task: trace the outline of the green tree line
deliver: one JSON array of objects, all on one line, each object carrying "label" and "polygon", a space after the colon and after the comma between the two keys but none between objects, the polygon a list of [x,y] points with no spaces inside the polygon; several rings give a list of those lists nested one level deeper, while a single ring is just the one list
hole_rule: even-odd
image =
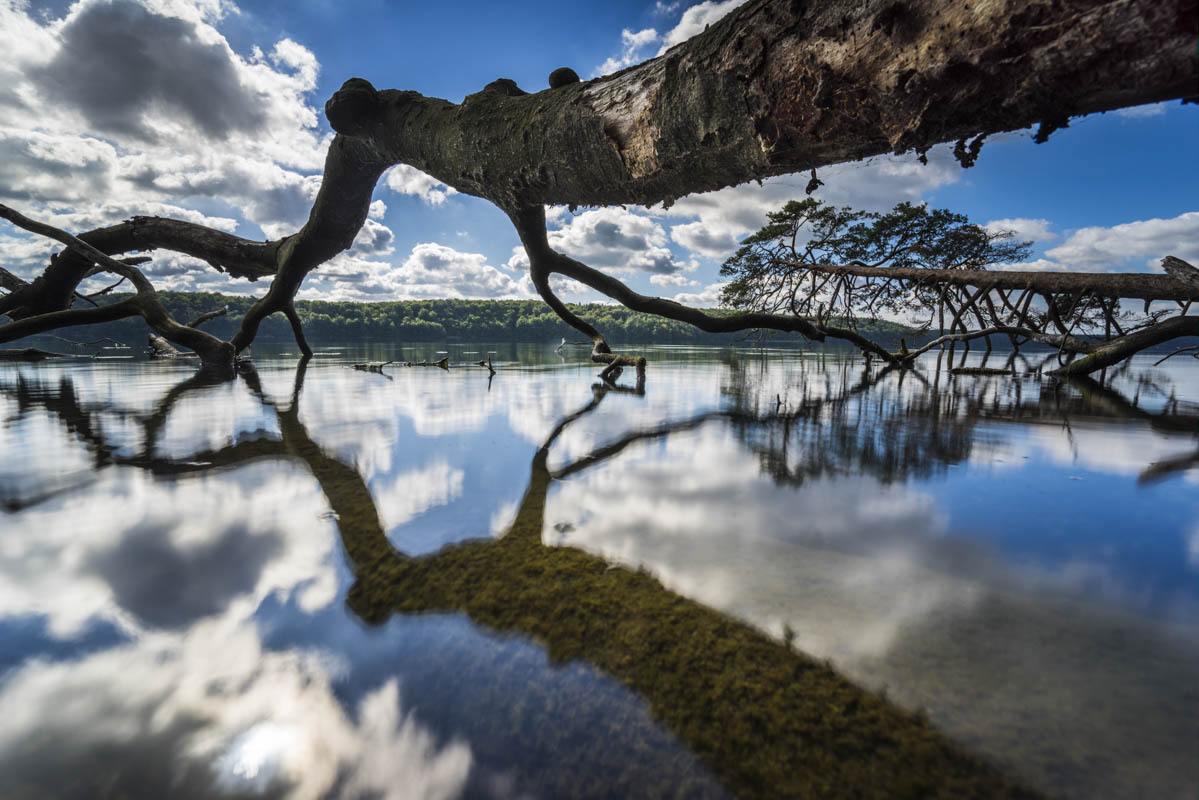
[{"label": "green tree line", "polygon": [[[300,301],[295,303],[309,340],[314,344],[355,340],[420,342],[465,340],[557,343],[560,339],[577,340],[581,337],[540,300],[480,300],[430,299],[371,303],[322,301]],[[601,330],[611,343],[701,344],[720,345],[746,340],[746,333],[710,334],[686,324],[630,310],[622,306],[601,304],[571,305],[572,311]],[[158,293],[164,305],[175,318],[185,324],[203,313],[226,306],[228,313],[203,325],[204,329],[223,339],[232,338],[254,298],[210,293],[162,292]],[[109,337],[131,344],[144,342],[148,328],[139,317],[98,325],[80,326],[61,333],[78,341]],[[260,329],[258,341],[291,341],[291,329],[281,314],[268,318]],[[880,322],[880,334],[904,335],[904,327]],[[776,337],[773,341],[799,341],[802,337],[794,334]],[[121,298],[120,294],[103,300],[113,303]]]}]

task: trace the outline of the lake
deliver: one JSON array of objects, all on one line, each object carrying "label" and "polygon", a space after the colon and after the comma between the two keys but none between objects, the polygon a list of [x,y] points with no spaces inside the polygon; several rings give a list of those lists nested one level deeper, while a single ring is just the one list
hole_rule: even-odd
[{"label": "lake", "polygon": [[[914,373],[889,372],[850,353],[772,349],[642,348],[651,361],[644,386],[628,373],[608,387],[578,348],[559,357],[549,346],[451,345],[324,347],[307,366],[265,348],[234,382],[211,382],[186,363],[109,359],[0,366],[0,797],[718,797],[978,795],[1193,798],[1199,783],[1199,361],[1140,357],[1105,382],[1050,383],[1031,375],[950,375],[931,353]],[[456,365],[493,355],[497,369],[388,366],[378,373],[349,368],[362,359],[436,360],[443,348]]]}]

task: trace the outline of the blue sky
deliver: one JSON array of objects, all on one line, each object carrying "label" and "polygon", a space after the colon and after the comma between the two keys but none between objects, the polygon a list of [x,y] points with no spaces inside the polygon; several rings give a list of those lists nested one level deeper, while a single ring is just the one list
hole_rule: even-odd
[{"label": "blue sky", "polygon": [[[693,3],[517,4],[303,0],[288,3],[215,0],[88,0],[76,3],[0,0],[0,50],[10,54],[0,66],[0,201],[77,232],[142,213],[181,216],[255,238],[293,233],[305,219],[331,133],[321,114],[324,102],[347,77],[365,77],[381,88],[411,89],[456,101],[498,77],[510,77],[531,92],[544,87],[550,70],[569,65],[586,79],[653,56],[728,12],[738,1]],[[1024,268],[1147,271],[1166,253],[1199,262],[1199,108],[1170,103],[1078,119],[1042,146],[1025,131],[988,140],[977,166],[963,171],[941,145],[923,167],[909,155],[821,169],[820,199],[880,211],[904,199],[946,207],[1035,241],[1035,252]],[[453,192],[409,168],[396,168],[376,188],[374,212],[354,248],[309,277],[302,298],[385,300],[424,297],[532,297],[516,235],[502,214],[486,202]],[[550,209],[551,239],[559,249],[617,275],[639,291],[714,306],[721,262],[774,209],[802,193],[807,177],[791,176],[684,199],[670,209]],[[158,253],[148,270],[159,287],[258,294],[266,287],[232,280],[184,257]],[[0,237],[5,266],[28,277],[37,272],[52,246],[3,228]],[[567,300],[598,300],[596,295],[566,282],[560,288]]]}]

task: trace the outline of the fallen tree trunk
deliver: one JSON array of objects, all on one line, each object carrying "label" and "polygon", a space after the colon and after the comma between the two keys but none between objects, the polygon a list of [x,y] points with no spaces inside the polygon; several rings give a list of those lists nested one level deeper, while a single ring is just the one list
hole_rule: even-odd
[{"label": "fallen tree trunk", "polygon": [[[904,280],[920,286],[940,286],[973,287],[987,292],[995,290],[1031,290],[1039,294],[1060,294],[1083,293],[1096,297],[1185,302],[1199,301],[1199,283],[1186,283],[1171,274],[1163,275],[1140,273],[1090,273],[1055,271],[936,269],[893,267],[876,267],[861,265],[802,264],[794,263],[795,267],[813,272],[834,275],[845,275],[877,280]],[[1195,269],[1179,259],[1168,255],[1164,261]]]},{"label": "fallen tree trunk", "polygon": [[1049,374],[1065,376],[1076,376],[1087,375],[1114,365],[1147,348],[1184,336],[1199,336],[1199,315],[1174,317],[1162,322],[1100,344],[1088,354],[1065,365]]},{"label": "fallen tree trunk", "polygon": [[351,80],[325,107],[331,124],[339,133],[367,142],[388,161],[411,164],[453,187],[511,209],[527,204],[667,204],[682,195],[889,152],[924,151],[936,143],[1043,124],[1043,136],[1072,116],[1196,94],[1195,7],[1184,0],[1154,3],[1119,0],[1062,3],[1036,0],[965,4],[951,0],[798,3],[771,0],[745,4],[700,34],[659,57],[601,79],[528,94],[509,81],[497,81],[457,105],[405,91],[376,91],[367,81]]},{"label": "fallen tree trunk", "polygon": [[[462,192],[489,199],[513,218],[530,253],[537,289],[556,312],[593,341],[593,358],[609,365],[624,357],[609,353],[603,338],[554,299],[547,280],[552,272],[568,275],[638,310],[687,321],[709,331],[760,327],[861,340],[855,332],[816,327],[792,315],[742,315],[714,318],[660,298],[642,296],[610,277],[541,246],[544,235],[527,217],[540,204],[669,204],[683,195],[889,152],[925,151],[937,142],[958,140],[955,152],[965,167],[974,161],[985,135],[1041,123],[1040,141],[1075,115],[1195,95],[1199,71],[1194,44],[1196,9],[1189,0],[1147,3],[1130,0],[1027,0],[966,4],[950,0],[838,0],[817,4],[756,0],[736,9],[711,28],[653,60],[591,82],[562,82],[532,95],[501,78],[457,104],[407,91],[379,91],[362,79],[350,79],[325,105],[334,131],[321,186],[306,224],[296,234],[274,242],[254,243],[187,223],[145,217],[83,236],[106,254],[157,247],[189,253],[228,273],[252,279],[273,273],[272,286],[247,314],[230,347],[237,352],[251,344],[264,317],[279,311],[287,316],[303,353],[310,353],[292,303],[308,272],[349,247],[364,223],[376,180],[393,164],[411,164]],[[91,315],[67,310],[95,255],[77,247],[52,263],[40,278],[0,299],[0,312],[48,325],[97,320],[117,307]],[[145,301],[127,302],[123,314],[142,313]],[[32,328],[0,326],[3,338]]]}]

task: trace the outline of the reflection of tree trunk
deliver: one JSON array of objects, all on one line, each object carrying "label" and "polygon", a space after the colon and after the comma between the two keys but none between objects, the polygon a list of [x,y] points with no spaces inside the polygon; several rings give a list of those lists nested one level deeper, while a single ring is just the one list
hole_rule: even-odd
[{"label": "reflection of tree trunk", "polygon": [[372,565],[381,565],[400,557],[388,541],[369,489],[358,471],[327,453],[313,441],[299,418],[299,401],[309,361],[306,357],[297,368],[292,399],[287,409],[281,409],[265,395],[255,371],[249,367],[242,369],[242,375],[251,391],[265,404],[275,409],[283,441],[277,443],[279,456],[298,459],[305,464],[325,494],[342,533],[342,540],[352,563],[359,569],[373,569]]},{"label": "reflection of tree trunk", "polygon": [[[1021,792],[1000,775],[946,741],[927,722],[840,678],[836,673],[754,629],[671,592],[649,574],[616,566],[575,548],[545,546],[542,540],[548,492],[553,481],[604,463],[634,443],[693,429],[709,418],[725,418],[747,438],[776,430],[807,424],[840,431],[814,449],[862,451],[857,439],[847,434],[863,420],[846,411],[845,399],[871,391],[892,371],[841,373],[841,387],[830,386],[825,397],[803,397],[779,415],[753,415],[754,399],[744,386],[728,388],[735,407],[629,434],[551,472],[548,451],[566,429],[597,408],[613,388],[599,383],[590,402],[558,423],[532,458],[529,481],[514,523],[503,537],[448,546],[432,557],[408,558],[391,547],[362,474],[319,447],[298,415],[306,368],[300,367],[288,407],[267,398],[253,370],[241,374],[251,392],[277,413],[282,439],[247,440],[177,462],[153,456],[153,443],[179,399],[211,379],[197,376],[172,389],[147,420],[144,453],[127,459],[116,455],[66,380],[56,393],[17,385],[18,408],[45,405],[110,463],[126,463],[166,476],[204,474],[265,458],[302,460],[320,485],[338,519],[341,538],[357,579],[346,600],[352,610],[368,622],[383,623],[394,613],[456,611],[493,630],[519,633],[541,642],[554,660],[584,659],[638,692],[653,711],[740,796],[977,796]],[[859,453],[897,471],[960,452],[883,437],[896,452]],[[968,401],[938,395],[935,401],[911,401],[896,412],[901,418],[923,414],[935,420],[977,417]],[[1107,398],[1112,417],[1142,416],[1143,411]],[[970,439],[969,423],[953,435]],[[987,407],[987,419],[999,419],[998,409]],[[1011,416],[1027,418],[1019,406]],[[768,449],[776,442],[751,443]]]},{"label": "reflection of tree trunk", "polygon": [[[585,659],[644,696],[656,717],[670,726],[739,797],[868,796],[988,796],[1029,794],[942,738],[924,719],[897,709],[882,698],[854,686],[826,667],[753,629],[672,592],[646,572],[628,570],[573,548],[547,547],[541,543],[547,494],[553,478],[546,465],[549,446],[568,424],[596,408],[607,390],[600,386],[590,404],[558,426],[533,458],[529,483],[512,527],[498,540],[451,545],[430,558],[380,560],[373,555],[388,548],[385,539],[373,545],[350,540],[373,536],[367,526],[341,529],[348,553],[368,552],[368,563],[354,563],[357,579],[346,601],[362,618],[379,624],[395,612],[459,611],[491,629],[521,633],[543,643],[554,661]],[[596,464],[602,459],[589,457],[575,463]],[[569,465],[557,474],[578,472]]]}]

